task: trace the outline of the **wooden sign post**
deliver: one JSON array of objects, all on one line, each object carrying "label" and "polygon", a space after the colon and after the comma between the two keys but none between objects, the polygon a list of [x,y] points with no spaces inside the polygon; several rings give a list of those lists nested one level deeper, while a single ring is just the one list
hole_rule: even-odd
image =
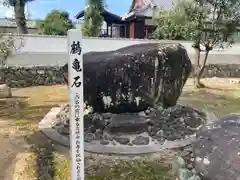
[{"label": "wooden sign post", "polygon": [[80,30],[72,29],[68,31],[68,51],[69,55],[68,72],[69,97],[70,111],[70,132],[71,162],[71,171],[72,180],[84,180],[84,122],[84,111],[83,88],[83,70],[82,39],[82,34]]}]

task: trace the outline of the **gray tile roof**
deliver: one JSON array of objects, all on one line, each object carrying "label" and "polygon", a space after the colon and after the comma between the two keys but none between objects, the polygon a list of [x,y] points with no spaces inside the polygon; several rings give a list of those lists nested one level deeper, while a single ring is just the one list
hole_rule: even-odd
[{"label": "gray tile roof", "polygon": [[[0,18],[0,26],[3,27],[17,27],[15,20],[13,19],[4,18]],[[27,23],[27,27],[30,28],[35,28],[36,26],[36,21],[32,20],[28,20]]]},{"label": "gray tile roof", "polygon": [[[135,1],[133,0],[132,7],[130,8],[130,12],[129,12],[122,16],[122,20],[123,18],[124,20],[131,17],[135,15],[137,16],[141,16],[145,14],[145,12],[146,12],[150,9],[158,8],[162,8],[166,10],[170,10],[172,8],[173,4],[173,0],[137,0]],[[149,16],[149,14],[147,13],[148,15],[145,16]],[[150,18],[152,16],[151,14]]]}]

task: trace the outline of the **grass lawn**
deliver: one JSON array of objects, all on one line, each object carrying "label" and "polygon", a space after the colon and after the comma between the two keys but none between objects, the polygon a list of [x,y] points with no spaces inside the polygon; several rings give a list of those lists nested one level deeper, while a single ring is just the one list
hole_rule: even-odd
[{"label": "grass lawn", "polygon": [[[8,119],[14,121],[16,126],[26,127],[30,124],[37,124],[46,113],[54,106],[67,103],[67,86],[40,86],[38,87],[23,88],[17,89],[13,89],[13,93],[14,97],[10,99],[0,99],[0,119]],[[174,179],[171,175],[169,166],[163,163],[162,158],[151,160],[147,157],[142,160],[132,160],[124,161],[117,158],[110,157],[109,163],[105,163],[105,157],[97,154],[96,157],[88,156],[86,159],[86,164],[89,164],[86,170],[87,176],[86,180],[113,180],[117,179],[126,180],[167,180]],[[240,113],[240,85],[234,85],[230,84],[228,79],[204,79],[203,81],[209,88],[202,89],[198,90],[194,89],[191,80],[188,81],[180,98],[179,103],[190,105],[195,108],[204,109],[214,112],[218,116],[222,116],[231,113]],[[70,180],[69,166],[66,157],[55,151],[55,147],[49,142],[44,142],[38,143],[31,149],[31,155],[26,162],[28,162],[21,175],[24,180],[40,179],[41,180]]]}]

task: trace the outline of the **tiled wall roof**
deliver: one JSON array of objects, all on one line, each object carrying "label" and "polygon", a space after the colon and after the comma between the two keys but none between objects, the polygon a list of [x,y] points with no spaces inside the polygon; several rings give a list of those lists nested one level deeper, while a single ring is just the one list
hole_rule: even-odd
[{"label": "tiled wall roof", "polygon": [[[16,23],[14,19],[0,18],[0,26],[3,27],[17,27]],[[28,20],[27,23],[27,27],[30,28],[35,28],[36,26],[36,21],[32,20]]]}]

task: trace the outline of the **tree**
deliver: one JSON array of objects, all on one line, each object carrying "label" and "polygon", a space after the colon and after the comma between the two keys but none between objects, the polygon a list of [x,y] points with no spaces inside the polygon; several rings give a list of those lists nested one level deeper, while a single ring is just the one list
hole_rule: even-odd
[{"label": "tree", "polygon": [[[195,26],[194,31],[194,42],[192,47],[195,49],[196,55],[195,60],[194,83],[197,89],[198,88],[206,87],[199,81],[204,71],[208,57],[209,53],[216,45],[220,44],[224,45],[223,42],[228,41],[233,42],[228,38],[237,30],[237,26],[239,26],[240,10],[239,12],[240,6],[240,1],[236,0],[193,0],[183,4],[184,9],[189,21],[194,22]],[[204,52],[204,56],[202,64],[200,62],[200,56],[201,52]],[[201,49],[201,47],[202,46],[205,48]]]},{"label": "tree", "polygon": [[88,5],[85,10],[84,15],[84,22],[82,27],[82,31],[84,36],[89,36],[94,37],[98,36],[101,29],[102,23],[103,23],[103,19],[102,14],[104,10],[104,1],[102,0],[88,0]]},{"label": "tree", "polygon": [[154,33],[154,38],[159,39],[179,40],[192,40],[193,36],[193,23],[189,22],[188,18],[183,10],[184,9],[179,8],[179,6],[175,5],[173,9],[169,11],[167,11],[163,9],[161,9],[155,13],[154,18],[154,22],[157,27]]},{"label": "tree", "polygon": [[37,27],[40,34],[53,35],[66,35],[68,30],[74,27],[72,22],[69,17],[69,13],[65,11],[59,10],[52,10],[46,17],[43,21],[37,21]]},{"label": "tree", "polygon": [[[192,46],[195,50],[194,83],[196,88],[201,88],[206,86],[199,81],[204,71],[208,57],[209,53],[213,48],[219,44],[223,44],[223,42],[229,41],[229,37],[235,32],[237,27],[239,24],[240,10],[239,12],[240,5],[240,1],[236,0],[177,0],[172,11],[164,14],[157,19],[157,28],[161,29],[166,28],[165,33],[169,30],[170,34],[173,31],[169,28],[175,26],[175,30],[175,34],[180,34],[182,39],[190,39],[194,41]],[[203,62],[200,57],[201,52],[204,52]],[[171,35],[171,37],[179,37],[175,35]],[[185,29],[189,27],[190,32]],[[164,27],[159,28],[160,24]],[[160,21],[159,19],[164,19]]]},{"label": "tree", "polygon": [[20,36],[15,36],[11,34],[0,34],[0,66],[5,66],[7,61],[7,58],[13,54],[16,50],[23,46],[22,40]]},{"label": "tree", "polygon": [[33,1],[34,0],[3,0],[3,5],[8,6],[9,6],[13,7],[15,16],[15,20],[17,25],[18,30],[17,28],[19,34],[27,34],[28,32],[26,22],[25,11],[25,7],[26,3]]}]

